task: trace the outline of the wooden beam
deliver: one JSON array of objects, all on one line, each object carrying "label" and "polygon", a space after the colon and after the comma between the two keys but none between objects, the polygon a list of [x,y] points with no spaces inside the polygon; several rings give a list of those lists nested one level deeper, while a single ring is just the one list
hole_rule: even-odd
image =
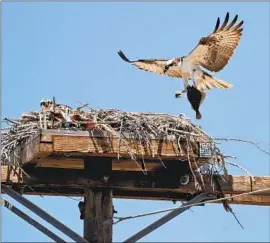
[{"label": "wooden beam", "polygon": [[80,170],[84,169],[84,161],[83,159],[71,158],[45,158],[38,160],[38,161],[35,165],[36,167],[45,168],[54,168],[71,169],[80,169]]},{"label": "wooden beam", "polygon": [[[268,195],[242,195],[242,196],[230,199],[229,202],[232,204],[251,205],[264,206],[270,206],[270,196]],[[225,197],[230,196],[232,196],[229,194],[225,194]]]},{"label": "wooden beam", "polygon": [[[151,174],[145,175],[139,172],[112,171],[107,182],[100,178],[92,179],[86,176],[84,172],[79,170],[54,169],[42,168],[37,168],[27,171],[30,174],[31,178],[24,177],[19,179],[16,174],[20,174],[18,170],[15,174],[11,172],[7,173],[8,167],[2,165],[1,170],[2,174],[1,181],[4,185],[11,183],[16,189],[24,188],[24,193],[34,195],[69,195],[78,196],[85,195],[84,188],[111,188],[115,198],[126,198],[156,200],[184,200],[192,193],[196,193],[195,186],[193,181],[184,186],[179,183],[169,184],[167,178],[173,179],[170,177],[156,177]],[[221,187],[224,194],[230,195],[234,195],[270,188],[270,176],[254,177],[256,183],[252,184],[249,176],[228,176],[227,181],[220,180]],[[257,194],[247,195],[232,199],[230,203],[249,205],[263,205],[270,206],[270,191],[266,191]],[[211,187],[211,177],[208,175],[203,175],[206,187],[205,191],[214,192],[219,192]],[[23,185],[30,185],[36,192],[32,191]],[[12,177],[4,177],[11,173]]]},{"label": "wooden beam", "polygon": [[[10,171],[8,166],[1,166],[1,182],[4,184],[9,181],[13,184],[17,183],[31,185],[31,186],[44,184],[49,185],[68,186],[107,187],[127,188],[131,190],[144,189],[148,189],[162,191],[170,191],[174,192],[176,191],[184,193],[191,192],[195,192],[195,188],[193,179],[188,184],[184,186],[179,183],[177,184],[171,184],[170,186],[166,187],[174,178],[170,177],[169,183],[167,178],[156,177],[151,174],[145,175],[141,172],[112,171],[110,176],[107,182],[104,181],[102,177],[94,180],[86,176],[85,172],[81,171],[60,169],[40,168],[33,168],[27,171],[31,178],[24,175],[20,180],[16,175],[23,174],[17,169],[15,173],[14,170]],[[227,176],[226,181],[220,180],[222,191],[226,194],[238,194],[261,189],[265,189],[270,187],[270,176],[255,176],[253,185],[249,176]],[[213,191],[211,184],[212,179],[210,175],[203,175],[206,191]],[[266,192],[262,194],[270,195],[270,192]],[[10,175],[12,176],[5,177],[5,176]]]},{"label": "wooden beam", "polygon": [[[158,193],[149,192],[145,192],[146,195],[142,194],[142,192],[138,192],[137,194],[127,193],[119,193],[119,191],[114,191],[114,198],[125,199],[129,199],[148,200],[152,200],[169,201],[167,200],[176,201],[186,201],[183,199],[179,199],[179,193],[171,194],[169,197],[167,192],[165,197],[165,194],[163,197],[162,193],[156,194]],[[242,205],[259,206],[270,206],[270,196],[260,195],[245,195],[231,199],[228,200],[230,204]],[[219,201],[217,202],[212,202],[215,204],[220,204],[223,202]],[[233,195],[231,194],[225,194],[226,197]],[[140,196],[136,195],[140,193]],[[72,195],[67,195],[70,196]]]},{"label": "wooden beam", "polygon": [[[124,199],[148,200],[165,201],[186,201],[188,197],[187,198],[187,194],[175,192],[175,193],[162,192],[148,191],[139,191],[141,190],[134,191],[113,189],[113,198]],[[29,188],[25,188],[23,192],[26,195],[34,195],[55,196],[81,197],[83,197],[86,195],[84,189],[80,188],[54,188],[34,187],[35,192]],[[229,200],[230,204],[242,205],[265,206],[270,206],[270,197],[262,195],[246,195]],[[214,204],[220,204],[223,203],[219,201]],[[13,188],[21,191],[19,187]],[[227,196],[232,196],[229,194],[224,194]]]},{"label": "wooden beam", "polygon": [[112,190],[107,188],[103,188],[101,189],[87,189],[84,201],[85,205],[84,206],[84,238],[90,242],[97,243],[108,243],[112,242],[112,226],[113,220],[112,222],[113,213],[112,194]]},{"label": "wooden beam", "polygon": [[[38,159],[36,163],[35,164],[36,167],[47,168],[52,168],[73,169],[78,169],[83,170],[84,168],[84,159],[80,158],[74,158],[52,157],[48,157],[46,158]],[[112,170],[115,171],[142,171],[141,167],[139,167],[137,163],[130,159],[111,159],[112,163]],[[141,166],[145,165],[145,171],[152,171],[157,168],[163,166],[160,160],[149,160],[145,159],[143,164],[141,159],[137,161]],[[180,164],[186,162],[184,161],[174,160],[171,160],[167,161],[163,161],[163,163],[176,163]]]},{"label": "wooden beam", "polygon": [[[126,139],[122,138],[120,141],[118,137],[112,136],[108,134],[95,132],[93,134],[88,132],[83,131],[79,132],[51,130],[42,130],[33,136],[22,148],[21,152],[22,164],[33,163],[40,167],[48,167],[51,163],[53,167],[62,168],[71,168],[66,164],[68,164],[72,167],[71,163],[65,161],[67,158],[76,160],[81,159],[87,156],[94,156],[109,157],[115,160],[119,157],[123,159],[130,159],[131,153],[138,159],[154,160],[156,161],[161,159],[178,161],[190,159],[192,164],[196,162],[198,166],[202,165],[208,162],[209,158],[200,157],[199,150],[199,141],[192,140],[190,141],[191,145],[189,151],[185,140],[184,140],[179,143],[175,140],[167,140],[161,137],[150,140],[151,145],[143,141],[131,138]],[[80,165],[75,165],[76,169],[81,169],[81,164],[77,161]]]},{"label": "wooden beam", "polygon": [[[87,153],[96,155],[101,154],[104,156],[116,157],[119,153],[121,157],[130,157],[129,150],[137,156],[148,158],[156,157],[158,155],[164,157],[170,157],[182,159],[186,159],[187,155],[186,146],[183,145],[183,149],[181,155],[176,146],[176,142],[172,141],[152,140],[152,152],[150,147],[146,144],[140,145],[139,141],[133,140],[125,140],[127,144],[122,141],[119,147],[118,142],[118,138],[95,138],[95,139],[87,137],[65,136],[54,136],[53,141],[53,148],[54,152],[63,153]],[[191,154],[193,159],[194,154]],[[198,150],[197,146],[195,150]]]},{"label": "wooden beam", "polygon": [[48,143],[41,143],[41,137],[39,133],[38,133],[34,135],[25,143],[27,144],[22,145],[21,149],[21,153],[20,155],[22,164],[24,163],[38,160],[48,156],[51,153],[52,149],[52,144]]}]

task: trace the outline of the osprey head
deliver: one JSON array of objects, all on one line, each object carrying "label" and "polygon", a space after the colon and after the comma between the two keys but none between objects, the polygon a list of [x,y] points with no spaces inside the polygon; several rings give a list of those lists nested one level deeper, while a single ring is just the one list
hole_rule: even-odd
[{"label": "osprey head", "polygon": [[46,110],[50,109],[50,108],[53,103],[51,100],[47,99],[42,99],[40,103],[40,105],[42,109],[42,110]]}]

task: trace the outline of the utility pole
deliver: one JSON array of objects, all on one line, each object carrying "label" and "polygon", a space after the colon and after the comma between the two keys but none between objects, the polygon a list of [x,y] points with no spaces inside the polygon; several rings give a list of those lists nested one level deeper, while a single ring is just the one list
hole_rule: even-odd
[{"label": "utility pole", "polygon": [[108,243],[112,242],[112,235],[113,213],[112,194],[112,190],[107,188],[101,188],[97,189],[87,189],[86,194],[84,198],[84,238],[88,241],[92,243]]}]

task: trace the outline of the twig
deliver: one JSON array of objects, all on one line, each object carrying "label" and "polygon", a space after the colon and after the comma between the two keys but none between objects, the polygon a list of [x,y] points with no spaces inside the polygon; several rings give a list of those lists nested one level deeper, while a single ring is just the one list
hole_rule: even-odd
[{"label": "twig", "polygon": [[[190,148],[190,149],[194,156],[194,150],[193,152],[192,145],[190,143],[189,137],[188,139],[187,137],[188,149]],[[202,174],[200,173],[199,173],[201,181],[203,188],[205,188],[205,186]],[[195,164],[197,171],[199,171],[199,168],[196,161],[195,156],[193,159],[193,163]]]},{"label": "twig", "polygon": [[187,153],[188,161],[191,173],[192,173],[194,180],[196,190],[202,189],[197,187],[201,187],[194,172],[193,167],[191,163],[189,151],[190,151],[188,137],[186,141],[187,145]]},{"label": "twig", "polygon": [[123,119],[121,122],[119,135],[118,142],[118,161],[120,158],[120,152],[121,140],[121,136],[123,124]]},{"label": "twig", "polygon": [[20,124],[19,123],[18,121],[12,120],[6,117],[3,119],[8,122],[12,123],[16,125]]},{"label": "twig", "polygon": [[270,153],[267,151],[261,148],[258,144],[258,143],[253,141],[241,139],[235,138],[214,138],[214,140],[219,141],[226,141],[226,142],[230,141],[234,141],[248,143],[253,145],[259,149],[261,151],[269,155],[270,155]]},{"label": "twig", "polygon": [[169,128],[166,130],[179,133],[186,134],[193,136],[197,136],[195,137],[200,136],[200,134],[196,134],[191,132],[181,131],[183,130],[178,130],[170,128]]},{"label": "twig", "polygon": [[238,168],[242,170],[251,177],[252,184],[254,184],[255,180],[253,175],[245,168],[239,165],[225,160],[225,163],[229,164]]}]

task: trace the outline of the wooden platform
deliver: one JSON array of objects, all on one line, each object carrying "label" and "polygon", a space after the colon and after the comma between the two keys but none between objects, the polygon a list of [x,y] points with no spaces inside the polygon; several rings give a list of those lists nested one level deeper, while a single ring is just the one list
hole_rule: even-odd
[{"label": "wooden platform", "polygon": [[118,137],[106,136],[102,133],[96,132],[92,134],[86,131],[79,132],[52,130],[42,130],[32,137],[26,145],[22,147],[21,156],[21,163],[24,164],[30,163],[35,165],[36,167],[51,168],[80,169],[84,169],[84,161],[86,157],[98,156],[112,159],[112,170],[121,171],[141,171],[140,166],[131,159],[131,154],[138,159],[139,163],[145,160],[145,170],[151,171],[156,167],[162,166],[160,160],[169,161],[176,163],[181,163],[181,161],[187,161],[189,156],[191,163],[195,163],[199,166],[207,163],[210,157],[201,157],[199,151],[200,142],[192,141],[190,149],[184,140],[180,142],[180,150],[177,140],[167,141],[163,139],[155,139],[151,140],[151,145],[146,143],[142,143],[138,140],[132,139],[119,139]]},{"label": "wooden platform", "polygon": [[[177,141],[165,141],[161,139],[151,140],[151,146],[134,139],[120,140],[116,137],[105,136],[99,133],[61,131],[51,130],[42,130],[33,136],[20,150],[20,162],[29,177],[24,174],[18,169],[14,170],[7,166],[1,166],[1,182],[11,187],[22,194],[64,196],[84,196],[86,188],[96,189],[106,187],[112,189],[114,198],[164,200],[186,200],[190,199],[200,192],[195,190],[194,182],[190,176],[190,182],[185,185],[181,184],[180,180],[182,176],[190,173],[189,166],[195,167],[208,163],[210,157],[202,157],[200,153],[200,144],[196,141],[191,141],[191,148],[184,141],[180,143],[180,150]],[[225,195],[236,195],[270,187],[270,177],[255,177],[255,184],[251,185],[251,179],[247,176],[227,176],[226,181],[220,180],[222,190]],[[270,206],[270,190],[252,195],[242,196],[229,201],[234,204],[261,205]],[[216,187],[212,188],[211,176],[204,175],[205,191],[219,193]],[[137,164],[130,158],[131,154],[137,158]],[[147,171],[147,175],[143,174],[141,168]],[[163,167],[161,160],[166,165],[167,169]]]}]

